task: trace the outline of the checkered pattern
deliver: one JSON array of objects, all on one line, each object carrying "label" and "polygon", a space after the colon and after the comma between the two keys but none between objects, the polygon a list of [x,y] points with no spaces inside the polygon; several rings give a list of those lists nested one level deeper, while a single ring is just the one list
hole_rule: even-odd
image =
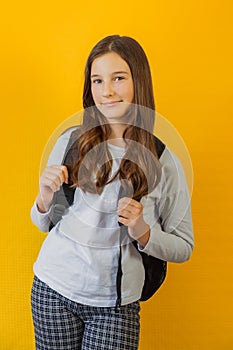
[{"label": "checkered pattern", "polygon": [[33,283],[31,299],[32,305],[32,312],[37,350],[119,350],[137,350],[138,346],[140,326],[139,321],[139,316],[140,306],[138,301],[121,307],[120,311],[116,312],[115,307],[95,307],[79,304],[62,296],[35,277]]}]

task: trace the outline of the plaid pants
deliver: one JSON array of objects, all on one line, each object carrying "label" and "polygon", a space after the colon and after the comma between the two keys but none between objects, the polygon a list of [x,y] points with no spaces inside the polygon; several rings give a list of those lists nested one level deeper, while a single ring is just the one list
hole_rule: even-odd
[{"label": "plaid pants", "polygon": [[31,298],[33,319],[36,345],[36,350],[121,350],[137,350],[138,348],[140,326],[139,319],[140,306],[138,301],[121,307],[120,311],[116,312],[114,307],[96,307],[79,304],[64,297],[49,287],[35,276],[33,282]]}]

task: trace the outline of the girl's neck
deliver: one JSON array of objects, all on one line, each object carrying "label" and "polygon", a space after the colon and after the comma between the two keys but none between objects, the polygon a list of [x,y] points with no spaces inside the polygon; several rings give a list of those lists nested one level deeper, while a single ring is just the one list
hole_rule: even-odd
[{"label": "girl's neck", "polygon": [[125,147],[125,142],[123,138],[123,134],[127,126],[128,125],[122,124],[112,124],[111,127],[111,133],[109,139],[108,137],[108,142],[114,145],[122,147]]}]

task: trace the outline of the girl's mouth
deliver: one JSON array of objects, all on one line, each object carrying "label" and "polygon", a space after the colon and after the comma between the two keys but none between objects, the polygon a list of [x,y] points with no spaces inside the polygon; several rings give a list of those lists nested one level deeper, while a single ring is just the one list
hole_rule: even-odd
[{"label": "girl's mouth", "polygon": [[112,107],[118,104],[119,103],[124,102],[121,100],[119,101],[109,101],[101,104],[104,106],[108,107]]}]

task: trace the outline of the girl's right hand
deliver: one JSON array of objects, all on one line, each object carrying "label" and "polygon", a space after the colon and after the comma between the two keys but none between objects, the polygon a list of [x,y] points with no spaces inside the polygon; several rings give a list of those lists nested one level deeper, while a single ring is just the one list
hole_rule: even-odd
[{"label": "girl's right hand", "polygon": [[54,192],[58,191],[62,185],[64,183],[68,184],[68,176],[69,178],[67,167],[63,165],[53,165],[45,168],[40,178],[39,185],[40,190],[36,201],[37,205],[39,211],[43,213],[47,212],[52,202],[54,194]]}]

